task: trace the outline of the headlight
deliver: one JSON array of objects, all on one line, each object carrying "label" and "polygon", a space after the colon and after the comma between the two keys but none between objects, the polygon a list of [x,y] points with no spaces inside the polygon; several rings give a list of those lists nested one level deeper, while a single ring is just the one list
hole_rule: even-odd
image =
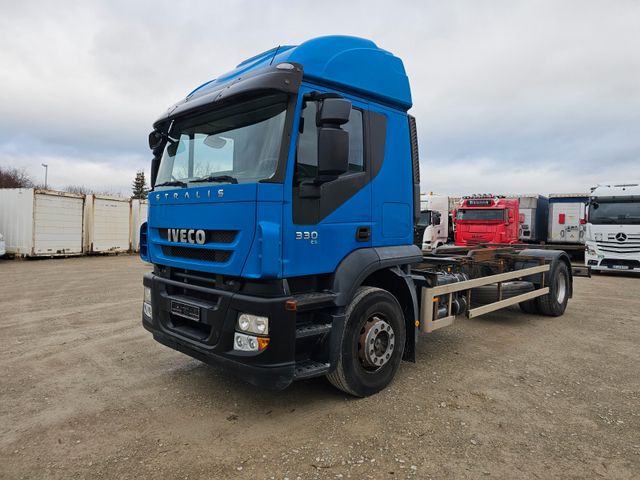
[{"label": "headlight", "polygon": [[144,288],[143,301],[143,312],[147,317],[152,318],[151,292],[150,288],[145,286]]},{"label": "headlight", "polygon": [[234,350],[245,351],[261,351],[267,348],[269,342],[269,338],[259,337],[252,336],[243,334],[236,332],[234,335]]},{"label": "headlight", "polygon": [[243,332],[247,332],[256,334],[261,335],[269,335],[269,321],[268,317],[259,316],[246,313],[242,313],[238,315],[237,324],[237,329]]},{"label": "headlight", "polygon": [[145,286],[144,289],[144,295],[143,300],[146,304],[147,303],[151,304],[151,288]]},{"label": "headlight", "polygon": [[602,241],[603,239],[603,234],[601,233],[595,233],[595,235],[594,236],[596,241]]}]

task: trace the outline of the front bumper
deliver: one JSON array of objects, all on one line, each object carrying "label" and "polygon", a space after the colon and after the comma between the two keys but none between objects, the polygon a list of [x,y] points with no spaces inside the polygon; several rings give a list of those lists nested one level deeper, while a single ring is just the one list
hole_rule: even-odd
[{"label": "front bumper", "polygon": [[[592,247],[588,246],[587,250],[585,253],[585,265],[596,271],[623,271],[640,272],[640,257],[633,258],[631,255],[619,256],[601,253]],[[589,248],[591,248],[591,254]]]},{"label": "front bumper", "polygon": [[[264,297],[200,285],[186,284],[151,273],[144,275],[143,284],[151,289],[152,320],[143,313],[143,326],[153,334],[155,341],[209,364],[222,366],[247,382],[264,388],[283,389],[293,382],[295,367],[296,325],[296,313],[285,310],[284,305],[289,296]],[[245,352],[234,350],[233,342],[238,312],[244,312],[269,317],[269,346],[261,352]],[[195,322],[173,314],[170,307],[172,300],[200,306],[200,321]]]}]

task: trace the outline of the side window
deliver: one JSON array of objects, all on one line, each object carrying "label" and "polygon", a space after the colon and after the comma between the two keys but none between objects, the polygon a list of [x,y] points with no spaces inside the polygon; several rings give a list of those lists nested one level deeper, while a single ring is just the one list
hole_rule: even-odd
[{"label": "side window", "polygon": [[[317,110],[317,106],[315,102],[308,102],[302,111],[301,131],[298,139],[297,152],[296,175],[299,180],[313,178],[317,176],[318,163],[317,156],[317,141],[318,129],[315,122]],[[363,114],[361,110],[353,107],[350,114],[349,121],[341,127],[349,133],[349,169],[347,174],[365,171],[364,170]]]}]

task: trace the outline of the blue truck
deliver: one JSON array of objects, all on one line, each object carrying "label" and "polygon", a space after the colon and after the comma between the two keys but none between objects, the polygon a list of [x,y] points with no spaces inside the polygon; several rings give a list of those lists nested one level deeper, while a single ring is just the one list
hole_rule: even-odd
[{"label": "blue truck", "polygon": [[207,363],[222,366],[252,384],[281,390],[295,380],[324,376],[339,389],[358,397],[377,393],[391,382],[402,360],[414,361],[419,332],[429,332],[451,324],[457,316],[473,317],[516,303],[526,312],[562,316],[572,292],[572,269],[565,253],[507,248],[447,248],[425,255],[413,242],[414,225],[420,215],[418,142],[415,118],[407,113],[412,105],[410,85],[401,59],[367,39],[329,35],[307,41],[297,46],[280,46],[243,61],[236,69],[196,88],[158,118],[148,139],[152,154],[148,220],[140,230],[140,258],[153,264],[153,271],[144,276],[143,325],[158,342]]}]

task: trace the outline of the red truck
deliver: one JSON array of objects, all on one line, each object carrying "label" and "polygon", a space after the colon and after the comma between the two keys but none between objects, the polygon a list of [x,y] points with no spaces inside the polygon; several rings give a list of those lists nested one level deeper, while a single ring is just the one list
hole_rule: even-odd
[{"label": "red truck", "polygon": [[508,199],[503,196],[496,196],[489,194],[481,194],[463,197],[458,208],[454,213],[455,231],[455,245],[460,246],[476,245],[481,243],[514,244],[519,243],[519,224],[520,220],[518,199]]}]

